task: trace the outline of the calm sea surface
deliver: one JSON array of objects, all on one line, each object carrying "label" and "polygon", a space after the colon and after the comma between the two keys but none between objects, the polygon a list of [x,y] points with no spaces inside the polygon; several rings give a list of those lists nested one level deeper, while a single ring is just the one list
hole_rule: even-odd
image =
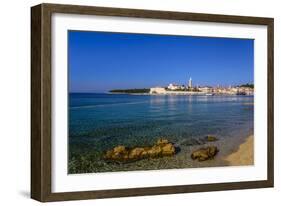
[{"label": "calm sea surface", "polygon": [[[253,102],[254,98],[251,96],[218,96],[156,95],[137,95],[115,94],[94,94],[70,93],[69,99],[69,173],[97,172],[118,171],[130,170],[161,169],[210,166],[220,166],[226,164],[218,160],[211,163],[195,163],[190,160],[190,151],[192,147],[198,147],[200,140],[209,134],[215,135],[220,139],[216,144],[220,150],[220,156],[227,154],[235,149],[248,135],[253,134]],[[167,138],[181,148],[181,152],[173,157],[170,157],[151,160],[143,160],[122,165],[110,164],[103,161],[101,157],[104,151],[118,145],[124,145],[129,147],[151,145],[161,137]]]}]

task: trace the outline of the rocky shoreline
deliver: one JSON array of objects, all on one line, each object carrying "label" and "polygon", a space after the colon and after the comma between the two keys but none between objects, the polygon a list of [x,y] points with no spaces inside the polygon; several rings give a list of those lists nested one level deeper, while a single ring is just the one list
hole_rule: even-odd
[{"label": "rocky shoreline", "polygon": [[[167,156],[172,156],[179,152],[180,148],[175,146],[174,144],[167,139],[162,138],[157,140],[157,142],[152,146],[139,147],[129,148],[124,145],[120,145],[116,146],[112,149],[105,151],[105,154],[103,155],[103,159],[108,162],[128,163],[129,162],[136,161],[144,159],[153,158],[159,158]],[[192,160],[205,161],[214,158],[219,151],[219,149],[215,146],[206,146],[192,151],[190,157]],[[204,144],[207,142],[214,142],[218,140],[215,136],[207,135],[204,139]]]},{"label": "rocky shoreline", "polygon": [[156,144],[152,146],[142,147],[128,148],[123,145],[120,145],[115,147],[111,150],[106,151],[106,152],[103,158],[106,160],[118,162],[127,162],[144,159],[145,158],[154,158],[167,156],[171,156],[176,154],[176,147],[170,142],[166,139],[159,139],[156,143]]},{"label": "rocky shoreline", "polygon": [[[249,165],[253,163],[249,162],[245,162],[245,160],[253,159],[253,157],[248,157],[250,151],[239,145],[241,142],[245,142],[245,138],[236,138],[235,141],[220,136],[209,135],[200,137],[187,139],[183,141],[177,141],[173,142],[171,137],[159,137],[159,139],[155,139],[154,142],[145,144],[135,144],[132,146],[128,146],[131,144],[117,144],[107,148],[99,152],[95,153],[91,150],[82,155],[73,156],[70,163],[71,169],[71,174],[78,173],[101,172],[113,172],[124,171],[147,170],[172,169],[190,168],[221,167],[235,165]],[[240,147],[244,151],[242,157],[241,154]]]}]

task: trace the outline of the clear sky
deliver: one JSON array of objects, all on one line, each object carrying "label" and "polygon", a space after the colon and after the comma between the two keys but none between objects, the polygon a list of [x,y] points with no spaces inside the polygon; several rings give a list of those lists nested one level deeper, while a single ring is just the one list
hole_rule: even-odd
[{"label": "clear sky", "polygon": [[254,40],[245,39],[223,38],[194,37],[188,36],[177,36],[142,34],[133,34],[101,32],[68,31],[68,50],[69,82],[70,92],[104,92],[114,89],[147,88],[158,86],[166,86],[170,83],[182,84],[186,85],[189,78],[192,77],[193,85],[206,85],[213,86],[220,85],[225,86],[249,83],[253,83],[254,63]]}]

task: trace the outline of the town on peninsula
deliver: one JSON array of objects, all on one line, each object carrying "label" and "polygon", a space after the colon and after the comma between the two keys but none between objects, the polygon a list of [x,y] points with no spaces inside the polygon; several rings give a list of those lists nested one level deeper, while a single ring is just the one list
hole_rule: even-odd
[{"label": "town on peninsula", "polygon": [[113,94],[115,93],[122,94],[122,93],[127,94],[133,94],[166,95],[205,95],[209,96],[218,95],[254,95],[254,85],[249,83],[240,85],[232,86],[233,85],[227,86],[228,87],[218,85],[216,86],[201,86],[199,85],[193,86],[192,82],[192,78],[189,78],[189,79],[186,85],[182,85],[171,83],[166,86],[167,87],[159,86],[149,88],[145,88],[137,89],[139,88],[129,89],[118,89],[110,90],[109,92]]}]

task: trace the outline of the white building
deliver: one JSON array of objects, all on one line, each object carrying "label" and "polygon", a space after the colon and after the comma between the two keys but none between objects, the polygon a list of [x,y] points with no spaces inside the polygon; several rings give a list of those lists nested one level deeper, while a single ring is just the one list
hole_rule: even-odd
[{"label": "white building", "polygon": [[170,90],[174,90],[181,89],[181,86],[180,86],[170,83],[168,86],[169,91]]},{"label": "white building", "polygon": [[199,89],[198,87],[199,91],[206,93],[208,93],[212,92],[212,88],[208,87],[199,87]]},{"label": "white building", "polygon": [[162,87],[152,87],[154,88],[150,88],[150,94],[162,94],[166,93],[166,89]]},{"label": "white building", "polygon": [[191,76],[188,82],[188,87],[191,88],[192,88],[192,79]]}]

